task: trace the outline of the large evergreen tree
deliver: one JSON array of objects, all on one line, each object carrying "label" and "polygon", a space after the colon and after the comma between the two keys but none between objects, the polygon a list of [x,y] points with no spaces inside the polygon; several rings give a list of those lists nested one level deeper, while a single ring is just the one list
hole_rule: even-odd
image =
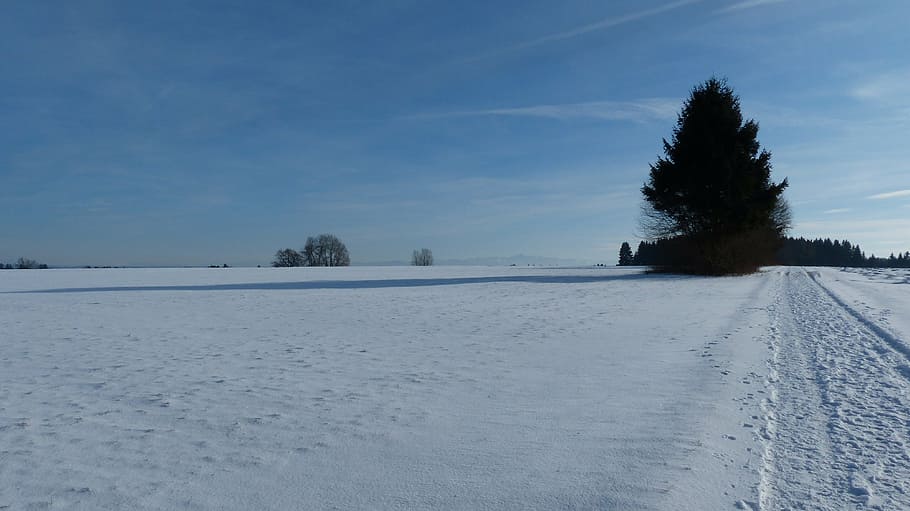
[{"label": "large evergreen tree", "polygon": [[674,239],[678,257],[668,265],[671,269],[701,273],[739,273],[752,271],[772,258],[776,242],[790,225],[789,210],[782,196],[788,180],[777,183],[771,181],[770,152],[762,150],[757,139],[758,125],[753,119],[744,122],[738,97],[723,79],[712,78],[692,90],[680,113],[670,141],[664,140],[664,155],[651,165],[649,180],[641,189],[646,202],[642,224],[646,232],[656,239]]}]

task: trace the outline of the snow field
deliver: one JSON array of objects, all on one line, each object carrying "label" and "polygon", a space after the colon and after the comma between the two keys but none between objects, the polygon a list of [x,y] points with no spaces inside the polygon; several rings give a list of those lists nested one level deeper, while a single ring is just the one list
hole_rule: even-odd
[{"label": "snow field", "polygon": [[203,269],[11,271],[0,273],[0,509],[908,509],[910,399],[901,310],[909,310],[908,287],[874,275],[826,269],[773,268],[749,277],[701,278],[641,274],[637,269],[431,268],[350,268],[328,269]]}]

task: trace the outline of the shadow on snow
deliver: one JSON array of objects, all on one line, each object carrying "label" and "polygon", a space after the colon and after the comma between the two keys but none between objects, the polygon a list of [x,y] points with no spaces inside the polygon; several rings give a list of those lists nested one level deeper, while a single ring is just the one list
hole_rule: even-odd
[{"label": "shadow on snow", "polygon": [[121,286],[66,288],[20,291],[9,291],[5,293],[61,293],[167,291],[223,291],[246,290],[312,290],[335,289],[371,289],[417,287],[498,283],[572,284],[581,284],[644,279],[655,280],[673,280],[698,278],[684,275],[650,274],[635,274],[587,276],[582,275],[554,276],[504,276],[421,279],[336,280],[330,280],[221,284],[143,286]]}]

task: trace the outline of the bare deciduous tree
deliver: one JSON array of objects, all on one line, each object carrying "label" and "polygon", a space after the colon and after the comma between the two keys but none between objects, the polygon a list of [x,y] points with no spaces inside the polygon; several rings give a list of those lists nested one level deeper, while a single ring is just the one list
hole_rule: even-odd
[{"label": "bare deciduous tree", "polygon": [[308,237],[302,255],[305,265],[310,266],[350,266],[350,257],[347,248],[341,240],[332,234],[322,234],[315,237]]},{"label": "bare deciduous tree", "polygon": [[304,265],[304,260],[301,253],[289,248],[276,251],[275,258],[272,263],[272,267],[298,267]]},{"label": "bare deciduous tree", "polygon": [[429,266],[433,265],[434,260],[433,255],[431,250],[427,248],[422,248],[419,250],[414,250],[412,254],[412,265],[417,266]]},{"label": "bare deciduous tree", "polygon": [[22,257],[20,257],[16,264],[16,269],[39,269],[39,264],[37,261]]}]

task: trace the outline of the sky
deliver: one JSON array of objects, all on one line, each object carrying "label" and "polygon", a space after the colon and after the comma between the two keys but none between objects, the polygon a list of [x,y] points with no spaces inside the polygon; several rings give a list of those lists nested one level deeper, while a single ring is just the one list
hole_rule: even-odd
[{"label": "sky", "polygon": [[0,262],[24,256],[54,265],[267,265],[278,248],[302,248],[307,236],[333,232],[347,244],[354,265],[408,260],[412,249],[430,247],[438,262],[522,254],[615,264],[620,243],[639,241],[640,190],[692,87],[713,76],[725,77],[740,97],[744,115],[759,122],[761,145],[772,153],[773,179],[788,178],[795,236],[845,238],[880,256],[910,250],[910,99],[910,3],[903,0],[669,0],[446,2],[416,0],[363,2],[133,1],[5,2],[0,33]]}]

